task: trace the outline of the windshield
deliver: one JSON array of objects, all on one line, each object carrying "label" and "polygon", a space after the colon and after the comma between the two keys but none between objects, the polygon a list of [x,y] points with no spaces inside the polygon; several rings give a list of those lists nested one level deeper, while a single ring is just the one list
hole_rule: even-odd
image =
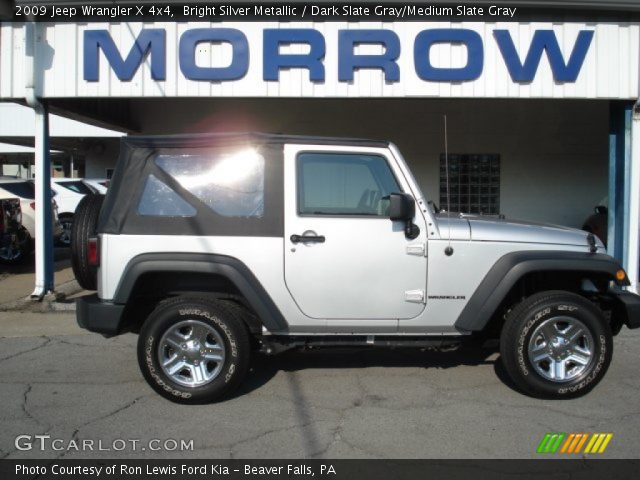
[{"label": "windshield", "polygon": [[16,182],[0,183],[0,187],[14,195],[21,198],[30,199],[35,199],[35,187],[33,183],[29,181],[25,181],[23,182]]}]

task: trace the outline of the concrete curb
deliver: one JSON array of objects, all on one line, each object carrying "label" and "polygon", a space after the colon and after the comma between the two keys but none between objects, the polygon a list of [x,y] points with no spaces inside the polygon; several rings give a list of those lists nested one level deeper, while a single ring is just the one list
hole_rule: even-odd
[{"label": "concrete curb", "polygon": [[71,296],[83,291],[75,279],[74,280],[57,285],[54,292],[48,294],[40,301],[33,299],[29,296],[17,299],[0,305],[0,312],[17,311],[27,310],[41,312],[66,311],[75,311],[75,302],[65,303],[60,302]]}]

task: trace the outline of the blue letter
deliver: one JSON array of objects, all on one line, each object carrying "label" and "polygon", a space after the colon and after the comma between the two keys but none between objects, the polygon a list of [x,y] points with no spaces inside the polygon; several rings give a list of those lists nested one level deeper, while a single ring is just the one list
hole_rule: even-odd
[{"label": "blue letter", "polygon": [[[482,38],[474,31],[466,29],[433,29],[422,31],[417,35],[414,46],[414,62],[417,75],[423,80],[428,81],[470,81],[479,77],[482,73],[484,57]],[[437,43],[463,43],[467,50],[467,63],[464,67],[454,68],[438,68],[431,65],[429,54],[431,47]]]},{"label": "blue letter", "polygon": [[[354,80],[354,70],[363,68],[374,69],[383,69],[386,82],[398,82],[400,78],[400,72],[396,61],[400,54],[400,44],[399,39],[393,31],[387,30],[340,30],[339,35],[339,58],[338,77],[340,82],[349,82]],[[360,44],[382,44],[385,49],[384,54],[372,55],[354,55],[354,47]]]},{"label": "blue letter", "polygon": [[[237,80],[246,75],[249,67],[249,48],[246,36],[240,30],[227,28],[201,28],[188,30],[181,36],[179,46],[179,58],[181,70],[185,77],[192,80],[221,81]],[[196,45],[203,42],[216,43],[226,42],[232,45],[232,63],[226,67],[200,67],[196,65],[195,56]]]},{"label": "blue letter", "polygon": [[510,34],[508,30],[495,30],[494,35],[512,79],[515,82],[529,82],[533,81],[544,50],[547,55],[554,79],[558,82],[575,82],[579,73],[593,37],[594,32],[583,30],[579,32],[575,45],[566,65],[553,30],[539,30],[535,32],[524,63],[522,64]]},{"label": "blue letter", "polygon": [[101,49],[117,77],[122,81],[130,81],[149,52],[151,59],[151,77],[155,80],[166,80],[166,34],[164,29],[143,29],[136,39],[125,60],[121,56],[108,30],[84,30],[84,80],[89,81],[99,81],[99,49]]},{"label": "blue letter", "polygon": [[[309,70],[309,79],[314,82],[322,82],[325,78],[324,66],[322,62],[325,55],[325,44],[323,35],[315,29],[265,29],[263,33],[263,80],[268,81],[279,81],[279,69],[300,68],[305,68]],[[280,45],[288,45],[293,43],[304,43],[310,45],[310,52],[306,54],[280,54]]]}]

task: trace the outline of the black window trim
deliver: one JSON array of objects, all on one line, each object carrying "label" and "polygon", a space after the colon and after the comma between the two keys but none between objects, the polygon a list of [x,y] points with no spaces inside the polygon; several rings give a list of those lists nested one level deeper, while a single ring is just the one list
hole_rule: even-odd
[{"label": "black window trim", "polygon": [[[390,158],[387,154],[380,152],[352,151],[334,150],[311,149],[298,150],[295,155],[296,213],[297,216],[303,218],[329,218],[352,219],[365,219],[374,220],[383,219],[388,220],[390,216],[378,215],[355,214],[351,215],[346,213],[340,214],[337,213],[333,214],[303,213],[300,211],[301,201],[301,193],[303,190],[301,184],[301,179],[299,175],[299,165],[300,155],[312,153],[318,153],[342,155],[367,155],[380,157],[385,161],[388,168],[399,189],[398,193],[404,193],[404,189],[395,172],[391,165]],[[376,175],[372,171],[372,175]]]}]

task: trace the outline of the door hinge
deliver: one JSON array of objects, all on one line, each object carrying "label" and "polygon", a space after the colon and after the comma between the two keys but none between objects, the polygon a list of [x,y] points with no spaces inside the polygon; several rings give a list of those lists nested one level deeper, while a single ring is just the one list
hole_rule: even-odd
[{"label": "door hinge", "polygon": [[420,243],[418,244],[411,244],[406,247],[407,254],[411,255],[422,256],[426,256],[426,244],[424,243]]},{"label": "door hinge", "polygon": [[425,298],[425,294],[424,290],[408,290],[410,291],[405,291],[405,301],[415,303],[424,303]]}]

